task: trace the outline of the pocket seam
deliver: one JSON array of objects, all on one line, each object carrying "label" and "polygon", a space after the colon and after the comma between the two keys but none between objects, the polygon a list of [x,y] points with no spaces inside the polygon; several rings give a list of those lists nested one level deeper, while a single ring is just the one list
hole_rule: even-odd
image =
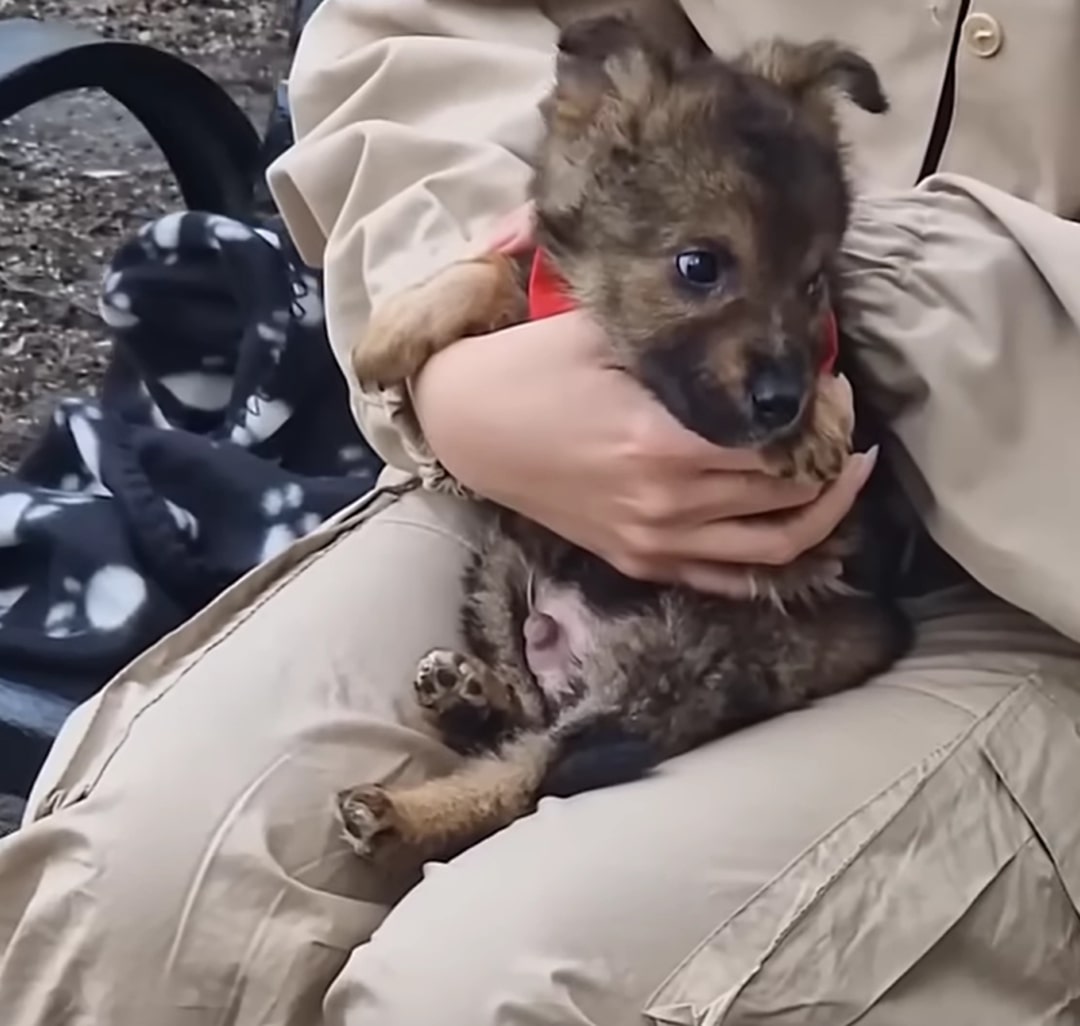
[{"label": "pocket seam", "polygon": [[[965,709],[973,720],[953,737],[932,749],[899,776],[862,802],[801,851],[777,873],[703,938],[651,993],[642,1010],[642,1015],[649,1016],[662,992],[709,946],[710,942],[764,895],[776,883],[790,874],[798,864],[840,829],[880,800],[911,774],[924,773],[901,807],[906,807],[926,785],[932,774],[924,772],[928,766],[943,763],[951,751],[967,742],[1021,690],[1029,687],[1031,682],[1029,676],[1019,680],[984,713],[976,715]],[[855,862],[867,848],[889,825],[894,817],[888,817],[818,883],[797,909],[788,914],[780,930],[761,953],[759,961],[763,962],[770,957],[805,918],[822,896]]]}]

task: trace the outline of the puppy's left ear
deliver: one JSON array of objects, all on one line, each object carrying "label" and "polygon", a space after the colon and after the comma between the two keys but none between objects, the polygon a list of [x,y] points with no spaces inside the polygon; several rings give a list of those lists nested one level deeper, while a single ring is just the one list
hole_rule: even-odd
[{"label": "puppy's left ear", "polygon": [[586,131],[603,105],[624,92],[628,85],[646,89],[649,83],[668,74],[668,55],[649,41],[641,25],[627,16],[609,15],[574,22],[562,31],[558,42],[555,87],[542,108],[552,131],[568,139]]},{"label": "puppy's left ear", "polygon": [[855,51],[830,40],[803,45],[776,39],[745,54],[742,62],[745,68],[773,82],[799,102],[820,100],[828,90],[838,90],[865,111],[876,114],[885,113],[890,107],[877,72],[871,63]]},{"label": "puppy's left ear", "polygon": [[652,39],[639,21],[625,14],[600,16],[572,22],[560,35],[554,87],[540,107],[546,128],[534,169],[533,194],[541,221],[549,225],[561,220],[565,229],[577,218],[579,203],[592,175],[595,155],[630,135],[644,101],[669,85],[677,62],[683,58],[674,43]]}]

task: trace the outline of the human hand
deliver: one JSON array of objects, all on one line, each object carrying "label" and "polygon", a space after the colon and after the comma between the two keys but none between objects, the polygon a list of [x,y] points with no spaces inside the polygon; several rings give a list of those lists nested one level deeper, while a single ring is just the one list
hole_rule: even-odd
[{"label": "human hand", "polygon": [[851,456],[838,479],[825,488],[769,477],[758,453],[718,448],[681,426],[638,382],[611,366],[604,333],[583,313],[577,311],[459,342],[433,357],[413,384],[416,409],[430,446],[450,472],[472,490],[541,524],[635,578],[683,584],[704,591],[735,596],[750,594],[749,569],[756,565],[784,566],[828,537],[848,511],[873,468],[876,452]]}]

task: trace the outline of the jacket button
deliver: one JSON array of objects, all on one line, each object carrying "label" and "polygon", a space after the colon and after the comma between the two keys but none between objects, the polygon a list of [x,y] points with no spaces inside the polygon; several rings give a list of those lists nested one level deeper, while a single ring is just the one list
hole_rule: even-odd
[{"label": "jacket button", "polygon": [[963,38],[968,49],[978,57],[987,58],[994,56],[1001,48],[1003,41],[1003,33],[999,22],[989,14],[982,12],[969,14],[962,27]]}]

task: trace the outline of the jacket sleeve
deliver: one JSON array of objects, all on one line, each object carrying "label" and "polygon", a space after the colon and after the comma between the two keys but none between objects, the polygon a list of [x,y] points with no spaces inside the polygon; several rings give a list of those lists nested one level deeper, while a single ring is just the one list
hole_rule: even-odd
[{"label": "jacket sleeve", "polygon": [[1080,496],[1080,290],[1075,270],[1080,264],[1080,226],[984,183],[955,174],[928,177],[916,190],[868,196],[859,203],[845,246],[845,312],[848,331],[866,378],[864,392],[890,420],[893,438],[892,462],[932,537],[982,585],[1076,640],[1080,638],[1080,554],[1076,528]]},{"label": "jacket sleeve", "polygon": [[348,351],[379,299],[414,284],[456,258],[500,217],[524,201],[530,170],[528,162],[541,130],[537,106],[552,83],[557,27],[531,5],[461,4],[448,0],[324,0],[303,33],[288,83],[297,143],[270,168],[269,179],[275,199],[305,262],[324,269],[327,326],[331,345],[349,384],[352,408],[367,439],[388,464],[438,482],[441,472],[418,431],[406,390],[363,391],[349,370]]}]

